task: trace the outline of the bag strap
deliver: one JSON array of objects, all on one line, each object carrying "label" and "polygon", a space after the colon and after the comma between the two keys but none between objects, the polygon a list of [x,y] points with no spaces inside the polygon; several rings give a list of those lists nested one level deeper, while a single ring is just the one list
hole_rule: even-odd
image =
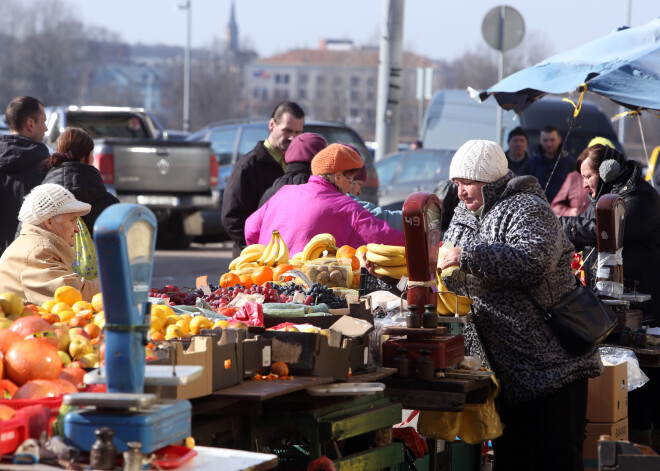
[{"label": "bag strap", "polygon": [[[548,310],[543,308],[533,295],[531,293],[527,287],[522,289],[523,292],[534,306],[542,313],[544,320],[549,321],[552,316]],[[575,288],[578,284],[582,284],[580,278],[579,280],[578,275],[574,274],[574,276],[576,283]],[[547,278],[546,281],[547,284]]]}]

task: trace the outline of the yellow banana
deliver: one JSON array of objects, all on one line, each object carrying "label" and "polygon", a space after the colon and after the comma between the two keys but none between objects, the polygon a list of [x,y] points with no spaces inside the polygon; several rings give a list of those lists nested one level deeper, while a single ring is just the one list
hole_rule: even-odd
[{"label": "yellow banana", "polygon": [[309,255],[307,260],[312,260],[317,259],[322,257],[325,250],[326,250],[326,246],[322,245],[319,245],[311,251]]},{"label": "yellow banana", "polygon": [[[318,254],[318,249],[321,248],[321,253],[326,250],[331,254],[336,253],[337,248],[336,245],[336,241],[333,235],[328,233],[322,233],[315,236],[307,243],[302,253],[302,260],[305,261],[321,257]],[[312,258],[313,253],[316,256]]]},{"label": "yellow banana", "polygon": [[441,278],[437,275],[439,294],[438,292],[439,301],[443,303],[447,310],[453,313],[457,313],[460,315],[466,315],[470,310],[470,306],[473,302],[469,297],[461,296],[449,291],[445,284],[443,283]]},{"label": "yellow banana", "polygon": [[251,244],[243,249],[240,254],[240,256],[249,255],[247,254],[257,253],[261,255],[265,249],[264,245],[258,244]]},{"label": "yellow banana", "polygon": [[276,238],[272,234],[268,245],[265,247],[260,257],[258,258],[257,263],[261,265],[265,265],[264,261],[270,256],[270,254],[271,250]]},{"label": "yellow banana", "polygon": [[377,274],[383,275],[399,279],[403,277],[408,275],[407,269],[407,265],[402,265],[398,266],[376,266],[374,270]]},{"label": "yellow banana", "polygon": [[267,257],[263,262],[263,265],[271,267],[275,265],[279,252],[280,240],[279,231],[274,230],[272,234],[272,240],[273,242],[271,247],[270,252]]},{"label": "yellow banana", "polygon": [[367,251],[387,257],[405,257],[405,247],[401,246],[397,246],[369,243],[371,244],[367,244]]},{"label": "yellow banana", "polygon": [[[238,268],[247,263],[258,262],[256,261],[260,258],[261,254],[257,252],[253,252],[245,255],[241,255],[235,259],[236,263],[235,264],[235,268]],[[230,269],[232,269],[231,266],[230,264]]]},{"label": "yellow banana", "polygon": [[286,263],[289,261],[289,250],[287,245],[284,241],[279,233],[278,232],[279,244],[279,250],[276,262],[279,265]]},{"label": "yellow banana", "polygon": [[259,267],[258,263],[254,262],[244,262],[244,263],[236,265],[235,269],[250,268],[255,268]]},{"label": "yellow banana", "polygon": [[309,242],[310,243],[315,244],[316,242],[323,241],[328,245],[329,249],[335,251],[337,250],[335,237],[329,233],[321,233],[313,237]]},{"label": "yellow banana", "polygon": [[233,259],[230,263],[228,267],[228,268],[230,271],[235,269],[236,267],[237,262],[240,257],[236,257],[238,258]]},{"label": "yellow banana", "polygon": [[244,268],[233,270],[231,272],[239,276],[245,274],[250,274],[254,271],[256,267],[246,267]]},{"label": "yellow banana", "polygon": [[453,315],[454,313],[449,310],[444,303],[440,298],[440,296],[438,293],[438,298],[437,303],[436,312],[441,315]]},{"label": "yellow banana", "polygon": [[406,260],[405,256],[398,256],[400,255],[392,256],[386,256],[367,250],[366,255],[366,259],[378,265],[385,266],[398,266],[406,264]]},{"label": "yellow banana", "polygon": [[299,252],[290,257],[290,262],[294,261],[295,260],[302,260],[302,257],[303,253],[301,252]]}]

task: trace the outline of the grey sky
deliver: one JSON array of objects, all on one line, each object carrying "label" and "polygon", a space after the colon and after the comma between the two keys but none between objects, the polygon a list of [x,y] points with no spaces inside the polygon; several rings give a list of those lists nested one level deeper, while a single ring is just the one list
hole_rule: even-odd
[{"label": "grey sky", "polygon": [[[504,4],[514,7],[522,14],[526,24],[526,30],[544,38],[551,52],[560,52],[605,35],[625,23],[626,3],[631,3],[631,26],[640,26],[660,15],[660,2],[656,0],[509,0],[504,2],[497,0],[406,0],[404,18],[404,48],[434,59],[453,59],[483,43],[481,25],[484,16],[493,7]],[[294,48],[316,48],[321,38],[352,39],[359,45],[377,44],[383,4],[382,0],[270,0],[235,0],[240,43],[247,41],[263,57]],[[186,12],[176,8],[183,0],[68,0],[76,9],[79,17],[89,26],[102,25],[121,36],[126,42],[160,43],[175,45],[185,45]],[[192,0],[192,42],[194,47],[210,45],[214,38],[223,39],[229,16],[231,0]]]}]

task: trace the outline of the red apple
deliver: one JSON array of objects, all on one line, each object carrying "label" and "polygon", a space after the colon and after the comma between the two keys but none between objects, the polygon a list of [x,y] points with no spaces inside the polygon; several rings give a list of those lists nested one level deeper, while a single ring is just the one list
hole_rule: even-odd
[{"label": "red apple", "polygon": [[81,335],[85,337],[90,340],[91,340],[91,338],[89,334],[85,331],[83,327],[74,327],[69,330],[69,334],[71,338],[72,338],[77,335]]}]

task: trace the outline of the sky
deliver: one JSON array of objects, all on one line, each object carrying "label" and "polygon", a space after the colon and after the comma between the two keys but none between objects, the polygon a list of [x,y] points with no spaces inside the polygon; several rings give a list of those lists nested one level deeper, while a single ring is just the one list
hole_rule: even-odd
[{"label": "sky", "polygon": [[[660,0],[510,0],[503,2],[496,0],[406,0],[404,10],[404,48],[432,59],[452,60],[485,44],[481,31],[482,20],[489,10],[503,4],[513,7],[522,15],[527,32],[541,38],[550,53],[558,53],[606,35],[626,23],[627,5],[630,5],[630,26],[640,26],[660,15]],[[320,39],[352,39],[358,45],[378,45],[384,0],[235,0],[240,45],[250,45],[262,58],[296,48],[316,48]],[[81,20],[89,27],[102,26],[118,34],[123,41],[130,43],[186,45],[186,11],[178,8],[186,0],[68,0]],[[191,41],[193,47],[209,46],[216,39],[223,39],[230,12],[231,0],[191,0]]]}]

